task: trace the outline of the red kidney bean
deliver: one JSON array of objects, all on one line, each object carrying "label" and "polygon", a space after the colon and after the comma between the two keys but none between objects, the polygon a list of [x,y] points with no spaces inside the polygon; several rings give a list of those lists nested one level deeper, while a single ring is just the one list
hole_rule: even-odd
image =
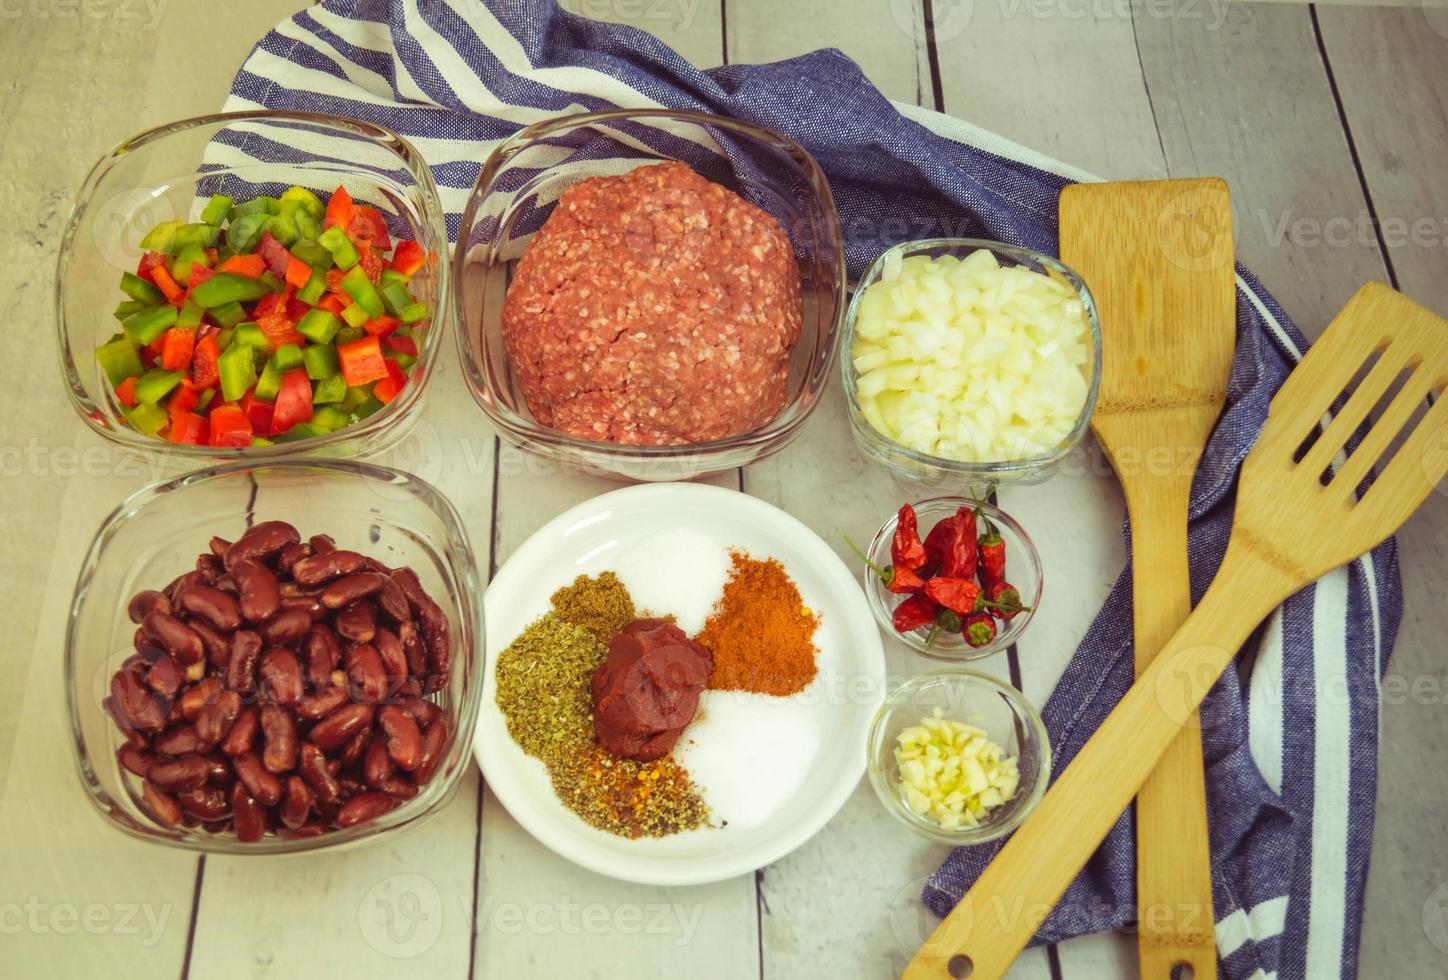
[{"label": "red kidney bean", "polygon": [[279,837],[286,839],[306,839],[321,836],[327,833],[329,829],[325,824],[317,821],[311,821],[296,828],[282,827],[275,831]]},{"label": "red kidney bean", "polygon": [[210,553],[220,558],[224,558],[227,550],[230,546],[231,542],[219,536],[213,536],[208,543],[208,548]]},{"label": "red kidney bean", "polygon": [[331,582],[323,590],[320,597],[324,606],[331,609],[338,609],[375,594],[382,586],[385,577],[375,572],[359,572],[350,574]]},{"label": "red kidney bean", "polygon": [[145,673],[145,683],[154,691],[168,698],[174,698],[185,679],[185,669],[171,656],[162,656],[155,661]]},{"label": "red kidney bean", "polygon": [[149,740],[121,710],[112,696],[107,696],[102,699],[102,708],[112,719],[118,730],[122,732],[126,739],[129,746],[139,749],[149,749]]},{"label": "red kidney bean", "polygon": [[399,624],[398,634],[407,662],[409,671],[412,675],[420,677],[426,675],[428,663],[426,650],[418,626],[413,622],[409,621]]},{"label": "red kidney bean", "polygon": [[315,553],[296,562],[292,570],[292,575],[296,582],[304,586],[318,586],[344,575],[356,572],[363,567],[364,557],[357,552],[344,550],[323,550],[314,548]]},{"label": "red kidney bean", "polygon": [[118,760],[123,767],[134,774],[143,778],[147,775],[149,768],[156,762],[156,756],[151,751],[128,743],[121,746],[117,753]]},{"label": "red kidney bean", "polygon": [[315,695],[304,697],[298,702],[295,710],[299,719],[306,721],[314,721],[327,717],[352,699],[345,685],[325,687]]},{"label": "red kidney bean", "polygon": [[208,676],[186,689],[181,696],[180,701],[183,717],[194,722],[206,704],[214,702],[224,689],[219,679],[213,676]]},{"label": "red kidney bean", "polygon": [[276,568],[282,575],[290,576],[297,561],[311,554],[311,548],[308,543],[296,542],[285,546],[279,553],[276,560]]},{"label": "red kidney bean", "polygon": [[370,726],[373,719],[373,708],[366,704],[348,704],[339,708],[320,721],[311,729],[310,739],[328,755],[336,752],[359,732]]},{"label": "red kidney bean", "polygon": [[289,707],[299,702],[303,695],[303,674],[296,656],[292,651],[284,647],[273,646],[266,649],[261,656],[259,663],[259,673],[263,691],[276,704]]},{"label": "red kidney bean", "polygon": [[152,590],[145,590],[136,594],[130,601],[128,605],[128,616],[133,623],[141,624],[151,612],[162,612],[169,613],[171,609],[170,601],[164,593]]},{"label": "red kidney bean", "polygon": [[177,794],[177,799],[182,807],[203,820],[215,820],[226,816],[231,810],[226,790],[215,786],[203,786]]},{"label": "red kidney bean", "polygon": [[242,842],[254,842],[261,839],[265,832],[267,820],[264,810],[243,781],[239,780],[231,787],[230,796],[231,809],[234,817],[237,839]]},{"label": "red kidney bean", "polygon": [[207,582],[213,583],[225,573],[225,568],[220,558],[209,553],[203,553],[197,557],[196,569]]},{"label": "red kidney bean", "polygon": [[264,743],[262,759],[265,768],[272,773],[290,772],[296,765],[298,749],[297,725],[294,715],[284,708],[274,704],[266,704],[260,708],[260,724]]},{"label": "red kidney bean", "polygon": [[239,597],[239,588],[234,577],[228,573],[218,577],[212,584],[217,589],[235,598]]},{"label": "red kidney bean", "polygon": [[187,724],[166,731],[155,739],[154,747],[157,752],[172,757],[184,756],[207,751],[213,743],[209,743],[201,738],[193,725]]},{"label": "red kidney bean", "polygon": [[342,828],[354,826],[374,819],[390,811],[396,806],[396,801],[383,792],[364,792],[354,797],[343,806],[336,820],[337,825]]},{"label": "red kidney bean", "polygon": [[409,673],[409,668],[401,643],[396,634],[386,628],[378,627],[372,641],[378,652],[388,677],[393,680],[407,679]]},{"label": "red kidney bean", "polygon": [[230,638],[200,619],[194,619],[187,624],[201,639],[206,652],[206,661],[213,668],[224,671],[230,658]]},{"label": "red kidney bean", "polygon": [[344,801],[367,791],[367,786],[361,779],[353,775],[343,774],[338,776],[338,781],[340,789],[340,799]]},{"label": "red kidney bean", "polygon": [[338,637],[355,643],[370,642],[374,639],[377,629],[375,607],[369,600],[362,600],[337,611],[333,624]]},{"label": "red kidney bean", "polygon": [[387,696],[388,690],[387,673],[377,649],[369,643],[361,643],[349,647],[347,677],[354,699],[367,704],[377,704]]},{"label": "red kidney bean", "polygon": [[222,741],[230,733],[242,710],[240,695],[236,692],[222,689],[202,705],[195,716],[195,730],[199,738],[208,745],[214,746]]},{"label": "red kidney bean", "polygon": [[420,765],[412,773],[414,781],[420,786],[426,785],[433,778],[443,759],[447,745],[449,732],[447,719],[440,717],[424,730]]},{"label": "red kidney bean", "polygon": [[228,789],[235,778],[231,763],[222,755],[213,751],[207,753],[203,756],[209,764],[208,779],[209,783]]},{"label": "red kidney bean", "polygon": [[266,768],[258,755],[252,750],[234,758],[233,765],[238,780],[246,786],[248,792],[259,802],[266,806],[273,806],[281,799],[282,785],[280,779]]},{"label": "red kidney bean", "polygon": [[450,625],[440,606],[426,593],[415,573],[409,568],[402,568],[394,572],[392,577],[402,589],[421,626],[421,633],[428,652],[428,667],[433,677],[428,680],[434,690],[446,684],[450,668]]},{"label": "red kidney bean", "polygon": [[240,613],[249,622],[262,622],[271,618],[280,606],[280,592],[278,580],[273,572],[261,562],[249,559],[241,559],[230,565],[231,573],[238,587]]},{"label": "red kidney bean", "polygon": [[336,550],[335,540],[331,536],[324,533],[319,533],[312,536],[308,539],[308,543],[311,547],[314,553],[321,553],[330,552]]},{"label": "red kidney bean", "polygon": [[217,630],[230,631],[240,628],[242,622],[242,613],[237,599],[226,592],[211,586],[193,586],[177,593],[177,605],[192,617],[198,617]]},{"label": "red kidney bean", "polygon": [[250,752],[260,727],[259,712],[255,706],[249,705],[240,709],[234,721],[227,731],[221,742],[221,750],[226,756],[236,757]]},{"label": "red kidney bean", "polygon": [[288,596],[284,595],[281,600],[282,610],[299,609],[306,613],[310,621],[315,624],[325,621],[329,611],[322,605],[317,597],[313,595],[298,595]]},{"label": "red kidney bean", "polygon": [[418,697],[403,697],[397,701],[397,705],[412,716],[421,731],[442,715],[442,710],[435,702],[424,700]]},{"label": "red kidney bean", "polygon": [[162,790],[173,793],[197,788],[205,784],[210,774],[210,762],[201,755],[192,754],[174,758],[157,759],[146,775],[147,780]]},{"label": "red kidney bean", "polygon": [[141,805],[152,817],[165,826],[174,827],[182,822],[182,811],[175,798],[146,779],[142,786]]},{"label": "red kidney bean", "polygon": [[306,609],[290,608],[279,608],[274,615],[260,627],[261,634],[269,645],[286,645],[295,643],[306,635],[312,624],[311,617]]},{"label": "red kidney bean", "polygon": [[420,790],[414,781],[408,776],[404,774],[395,774],[384,783],[380,788],[390,796],[400,801],[406,801],[415,797]]},{"label": "red kidney bean", "polygon": [[422,760],[423,738],[417,724],[413,717],[400,707],[393,705],[385,705],[378,710],[377,721],[385,736],[389,757],[402,769],[410,771],[417,769]]},{"label": "red kidney bean", "polygon": [[294,774],[287,778],[285,786],[285,795],[279,811],[279,816],[284,826],[294,830],[305,824],[309,817],[315,800],[315,794],[301,776]]},{"label": "red kidney bean", "polygon": [[112,678],[110,688],[112,701],[116,708],[129,721],[129,727],[142,731],[154,730],[163,727],[170,705],[163,696],[153,692],[131,671],[118,671]]},{"label": "red kidney bean", "polygon": [[361,759],[370,740],[371,735],[370,728],[358,732],[344,747],[338,757],[344,768],[353,766]]},{"label": "red kidney bean", "polygon": [[307,635],[304,648],[306,657],[308,679],[314,687],[319,690],[326,686],[333,670],[335,670],[340,660],[340,649],[335,637],[330,629],[323,625],[313,625]]},{"label": "red kidney bean", "polygon": [[172,601],[176,593],[185,588],[197,585],[205,585],[209,584],[201,573],[194,570],[184,573],[171,581],[162,591]]},{"label": "red kidney bean", "polygon": [[412,618],[410,607],[403,591],[396,581],[389,577],[384,577],[383,583],[377,594],[377,602],[383,613],[396,623],[402,623],[408,621]]},{"label": "red kidney bean", "polygon": [[248,630],[240,630],[232,635],[231,652],[226,671],[226,686],[232,690],[245,694],[251,693],[255,690],[256,680],[256,668],[263,646],[262,638],[256,633]]},{"label": "red kidney bean", "polygon": [[233,570],[239,560],[261,561],[275,555],[288,545],[300,541],[300,533],[291,525],[278,519],[257,524],[250,528],[227,549],[224,559],[227,568]]},{"label": "red kidney bean", "polygon": [[394,765],[388,753],[386,742],[382,737],[374,736],[369,741],[363,756],[362,769],[364,780],[368,786],[375,789],[380,788],[393,773]]},{"label": "red kidney bean", "polygon": [[338,797],[340,790],[336,777],[329,769],[327,760],[321,749],[312,742],[302,742],[299,753],[298,771],[315,793],[317,799],[330,802]]},{"label": "red kidney bean", "polygon": [[181,620],[170,613],[155,611],[144,618],[142,626],[153,637],[173,656],[183,663],[188,665],[202,660],[205,650],[200,636]]}]

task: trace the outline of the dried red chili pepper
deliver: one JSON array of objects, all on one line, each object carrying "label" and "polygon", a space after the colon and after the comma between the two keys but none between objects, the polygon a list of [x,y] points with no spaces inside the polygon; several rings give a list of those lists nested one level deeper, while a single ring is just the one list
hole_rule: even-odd
[{"label": "dried red chili pepper", "polygon": [[937,575],[949,578],[971,578],[976,574],[976,541],[974,515],[966,508],[961,508],[956,515],[943,519],[934,526],[924,542],[928,557]]},{"label": "dried red chili pepper", "polygon": [[909,632],[934,622],[937,610],[935,603],[923,594],[914,594],[909,597],[896,608],[892,617],[892,625],[899,632],[904,633]]},{"label": "dried red chili pepper", "polygon": [[980,586],[970,579],[961,579],[939,576],[926,582],[924,586],[924,594],[941,606],[960,614],[970,613],[975,607],[981,592]]},{"label": "dried red chili pepper", "polygon": [[991,608],[994,616],[999,619],[1008,621],[1021,612],[1029,608],[1022,604],[1018,590],[1007,582],[1001,581],[988,588],[985,594],[987,599],[992,603]]},{"label": "dried red chili pepper", "polygon": [[897,565],[892,565],[884,571],[881,577],[888,591],[898,594],[908,594],[918,592],[928,584],[916,571]]},{"label": "dried red chili pepper", "polygon": [[906,503],[900,509],[897,515],[897,521],[891,547],[891,555],[894,566],[898,569],[918,570],[924,565],[927,559],[926,549],[919,536],[916,512],[910,504]]},{"label": "dried red chili pepper", "polygon": [[1001,536],[982,512],[979,516],[984,523],[985,531],[978,539],[979,576],[982,583],[987,589],[996,584],[1005,580],[1005,544]]},{"label": "dried red chili pepper", "polygon": [[994,641],[997,635],[997,627],[991,614],[987,612],[977,612],[966,616],[962,624],[962,632],[968,645],[975,648],[983,647]]}]

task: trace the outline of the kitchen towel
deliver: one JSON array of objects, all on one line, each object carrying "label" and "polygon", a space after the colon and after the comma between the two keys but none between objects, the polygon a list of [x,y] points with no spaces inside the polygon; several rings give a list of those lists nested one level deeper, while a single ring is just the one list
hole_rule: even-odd
[{"label": "kitchen towel", "polygon": [[[957,120],[886,100],[841,53],[827,49],[773,64],[696,69],[647,33],[577,17],[544,0],[326,0],[285,21],[260,41],[235,79],[227,109],[266,108],[303,110],[363,118],[394,128],[415,144],[432,169],[454,239],[466,197],[492,145],[521,127],[562,113],[617,107],[667,107],[713,111],[761,124],[796,138],[815,155],[830,179],[846,237],[847,264],[854,277],[885,247],[905,239],[953,234],[995,239],[1054,253],[1057,245],[1056,201],[1062,186],[1091,177]],[[1219,954],[1227,978],[1354,976],[1375,801],[1379,683],[1402,612],[1395,544],[1391,541],[1291,598],[1269,619],[1256,644],[1252,671],[1230,670],[1203,705]],[[1191,567],[1198,597],[1216,569],[1227,537],[1237,470],[1266,418],[1269,399],[1301,355],[1306,342],[1271,296],[1244,270],[1238,270],[1238,344],[1226,410],[1197,475],[1192,502]],[[1059,774],[1132,680],[1130,570],[1124,571],[1044,709]],[[1038,943],[1128,926],[1134,918],[1134,855],[1129,814],[1122,819],[1035,938]],[[928,883],[923,898],[936,913],[947,913],[995,852],[986,847],[956,850]],[[227,147],[231,164],[277,152],[263,140]],[[701,167],[718,148],[699,144],[684,148]]]}]

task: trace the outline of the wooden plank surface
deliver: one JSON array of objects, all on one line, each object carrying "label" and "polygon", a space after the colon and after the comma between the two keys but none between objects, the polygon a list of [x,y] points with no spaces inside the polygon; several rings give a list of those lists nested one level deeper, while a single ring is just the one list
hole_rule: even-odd
[{"label": "wooden plank surface", "polygon": [[[77,562],[93,529],[118,498],[154,475],[125,464],[78,428],[51,371],[9,358],[0,369],[6,407],[4,557],[15,582],[4,607],[20,655],[0,659],[0,685],[24,695],[0,726],[0,881],[20,884],[0,891],[0,955],[17,975],[116,973],[285,976],[315,970],[375,975],[403,964],[433,975],[534,975],[893,976],[930,925],[915,896],[945,852],[892,825],[864,785],[816,840],[759,874],[703,889],[663,890],[618,884],[571,867],[535,843],[470,775],[453,804],[424,831],[345,856],[272,863],[197,859],[124,840],[83,809],[58,713],[60,635]],[[1293,5],[1158,5],[1132,19],[1115,6],[933,1],[928,32],[922,6],[909,0],[807,0],[785,7],[756,0],[565,0],[568,10],[641,26],[701,65],[772,60],[831,45],[854,57],[889,97],[945,110],[1105,177],[1222,174],[1232,183],[1241,253],[1311,336],[1361,279],[1393,273],[1410,295],[1448,310],[1442,269],[1448,190],[1444,168],[1448,15],[1428,10],[1307,10]],[[16,348],[50,321],[52,263],[64,218],[88,166],[109,145],[144,126],[215,109],[250,44],[301,0],[163,6],[158,17],[7,17],[0,32],[1,207],[16,218],[0,228],[0,285],[13,310],[0,329]],[[1443,782],[1421,778],[1448,747],[1442,702],[1410,697],[1384,710],[1382,798],[1362,962],[1363,976],[1425,976],[1442,964],[1422,921],[1446,866]],[[1064,479],[1003,495],[1003,503],[1034,530],[1049,567],[1078,569],[1072,587],[1052,593],[1053,616],[1038,618],[1015,663],[1028,696],[1041,703],[1121,565],[1120,498],[1096,455],[1086,452]],[[423,439],[392,461],[427,470],[432,448],[469,462],[438,471],[437,480],[464,513],[476,550],[502,560],[548,517],[613,484],[560,475],[493,443],[448,364],[429,396]],[[745,471],[743,488],[793,512],[844,553],[840,535],[868,536],[902,492],[856,455],[835,389],[791,452]],[[1443,564],[1448,522],[1419,519],[1403,537],[1408,609],[1393,668],[1407,681],[1442,676],[1435,652],[1448,621]],[[1095,937],[1029,955],[1012,976],[1129,976],[1132,940]],[[1385,223],[1334,244],[1328,222],[1366,212],[1408,222],[1403,237]],[[891,675],[905,677],[927,665],[890,643]],[[634,912],[660,916],[661,932],[632,928]],[[1089,520],[1062,524],[1066,501]],[[984,666],[1009,676],[1003,654]]]}]

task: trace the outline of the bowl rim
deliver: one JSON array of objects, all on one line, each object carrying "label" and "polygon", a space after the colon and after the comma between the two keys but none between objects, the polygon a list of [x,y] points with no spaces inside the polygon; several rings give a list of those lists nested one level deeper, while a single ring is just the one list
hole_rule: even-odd
[{"label": "bowl rim", "polygon": [[[199,115],[158,125],[131,136],[114,145],[89,169],[64,228],[56,262],[52,317],[68,399],[89,428],[110,441],[149,458],[178,458],[188,465],[235,461],[276,461],[302,453],[344,445],[392,429],[420,402],[454,317],[450,262],[443,259],[436,262],[436,309],[430,319],[428,334],[410,379],[399,395],[370,417],[332,432],[271,446],[219,447],[175,443],[97,418],[110,414],[90,398],[80,377],[68,322],[64,285],[80,225],[100,185],[116,161],[134,151],[170,136],[209,125],[237,122],[289,122],[325,126],[354,133],[390,150],[416,181],[422,204],[420,216],[443,246],[447,243],[445,215],[430,168],[407,138],[388,128],[359,119],[322,113],[276,110],[246,110]],[[386,440],[368,450],[381,449]]]},{"label": "bowl rim", "polygon": [[[1102,334],[1098,308],[1090,288],[1079,274],[1057,258],[1031,249],[989,239],[941,237],[901,242],[881,252],[859,280],[848,308],[841,345],[840,366],[849,417],[856,435],[920,467],[951,471],[969,476],[978,475],[992,480],[999,475],[1021,474],[1051,466],[1065,457],[1088,431],[1098,398],[1103,366]],[[1092,345],[1092,365],[1085,403],[1071,430],[1056,450],[1023,459],[973,462],[950,459],[922,452],[895,441],[877,430],[865,419],[857,397],[856,378],[851,355],[859,308],[867,289],[879,280],[887,261],[892,257],[946,248],[955,251],[986,249],[1007,255],[1022,263],[1034,263],[1061,275],[1076,292],[1083,305]],[[899,469],[898,464],[876,459],[893,469]]]},{"label": "bowl rim", "polygon": [[[1052,750],[1049,733],[1039,712],[1029,698],[1009,681],[988,673],[967,667],[941,667],[914,676],[889,693],[877,710],[870,724],[867,748],[866,768],[871,785],[884,808],[915,832],[936,842],[954,845],[974,845],[999,839],[1014,831],[1029,817],[1047,790],[1052,770]],[[884,743],[884,729],[887,722],[913,695],[928,685],[936,683],[956,683],[963,681],[981,683],[1003,696],[1025,720],[1039,742],[1039,768],[1033,789],[1016,811],[997,824],[947,831],[908,811],[891,787],[886,785],[885,767],[878,760],[892,749]]]},{"label": "bowl rim", "polygon": [[[451,773],[438,773],[445,783],[429,805],[383,825],[389,815],[404,814],[412,801],[406,801],[379,819],[309,838],[283,838],[273,834],[251,844],[220,835],[190,839],[174,836],[154,825],[138,823],[104,788],[91,763],[96,754],[88,747],[77,696],[76,656],[79,615],[110,539],[130,520],[156,499],[199,485],[254,472],[320,470],[361,482],[398,480],[418,486],[426,495],[429,508],[447,528],[450,540],[440,549],[430,541],[427,545],[445,561],[457,582],[456,612],[458,629],[454,644],[470,636],[473,685],[481,685],[486,667],[486,642],[483,597],[475,556],[460,514],[439,488],[419,476],[379,464],[304,458],[260,462],[236,461],[153,482],[130,493],[105,517],[90,540],[68,607],[63,654],[65,712],[74,763],[85,796],[105,824],[135,839],[195,853],[258,856],[314,852],[354,845],[385,833],[415,826],[438,812],[452,799],[471,765],[473,738],[479,711],[481,686],[459,692],[456,730],[453,734],[458,760]],[[117,615],[124,615],[123,605],[117,602]]]},{"label": "bowl rim", "polygon": [[[927,658],[945,663],[963,663],[983,659],[1010,647],[1020,640],[1039,609],[1045,588],[1044,566],[1034,541],[1021,524],[1009,513],[993,502],[955,495],[943,495],[908,502],[917,513],[938,506],[979,506],[990,520],[1005,526],[1018,537],[1025,550],[1025,556],[1036,586],[1034,602],[1009,622],[1021,621],[1014,631],[1000,630],[995,640],[983,647],[928,648],[915,631],[900,633],[893,628],[885,597],[887,593],[878,575],[867,564],[862,567],[862,579],[869,604],[881,630]],[[892,534],[898,515],[898,510],[886,518],[865,549],[865,555],[871,559],[877,547]]]},{"label": "bowl rim", "polygon": [[[761,446],[768,453],[783,447],[805,424],[819,403],[840,348],[848,313],[847,294],[848,285],[843,230],[828,179],[811,153],[802,144],[772,129],[715,113],[663,108],[631,109],[624,108],[559,115],[530,125],[507,137],[489,153],[470,192],[462,215],[452,261],[453,306],[456,311],[455,343],[467,386],[475,401],[504,437],[521,448],[554,455],[581,456],[598,460],[653,461],[698,457]],[[823,240],[836,246],[834,312],[825,343],[825,355],[809,367],[801,393],[813,392],[801,410],[788,418],[790,407],[803,399],[799,397],[763,426],[734,436],[680,445],[631,445],[584,439],[544,425],[499,403],[492,396],[493,387],[480,375],[463,290],[469,251],[466,246],[489,188],[503,166],[527,145],[562,130],[636,119],[667,119],[732,130],[774,147],[794,161],[817,196],[824,217]],[[489,243],[487,260],[491,265],[493,246]]]}]

